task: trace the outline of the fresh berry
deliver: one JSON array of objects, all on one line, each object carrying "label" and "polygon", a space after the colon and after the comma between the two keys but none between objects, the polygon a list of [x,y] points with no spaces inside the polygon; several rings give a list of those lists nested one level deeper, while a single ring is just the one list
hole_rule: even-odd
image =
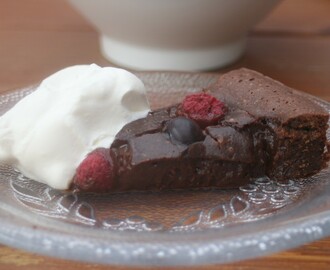
[{"label": "fresh berry", "polygon": [[198,93],[196,94],[187,95],[179,106],[178,111],[178,115],[182,115],[195,121],[203,128],[207,126],[216,124],[221,117],[225,114],[225,106],[223,102],[212,96],[208,94],[204,93]]},{"label": "fresh berry", "polygon": [[109,149],[103,148],[98,148],[87,155],[85,159],[81,162],[77,169],[74,177],[73,182],[76,188],[83,191],[98,192],[103,192],[107,191],[111,188],[113,184],[114,172],[114,168],[112,158],[111,158]]},{"label": "fresh berry", "polygon": [[195,142],[203,140],[204,137],[202,131],[199,126],[196,122],[190,119],[183,117],[177,117],[175,118],[170,120],[166,126],[166,130],[168,133],[173,144],[174,143],[180,143],[186,145],[188,145]]}]

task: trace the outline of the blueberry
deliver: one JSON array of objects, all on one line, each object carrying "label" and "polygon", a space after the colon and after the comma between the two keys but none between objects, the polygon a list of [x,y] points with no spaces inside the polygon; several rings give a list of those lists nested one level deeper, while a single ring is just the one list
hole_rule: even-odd
[{"label": "blueberry", "polygon": [[170,137],[171,141],[175,144],[180,143],[186,145],[192,144],[192,143],[203,140],[204,138],[202,131],[199,126],[196,122],[190,119],[183,117],[177,117],[173,119],[172,119],[167,123],[166,130]]}]

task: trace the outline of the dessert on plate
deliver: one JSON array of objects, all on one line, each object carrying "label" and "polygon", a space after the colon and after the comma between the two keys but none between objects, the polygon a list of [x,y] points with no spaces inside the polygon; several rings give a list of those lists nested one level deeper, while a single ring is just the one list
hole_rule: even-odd
[{"label": "dessert on plate", "polygon": [[[278,181],[302,178],[316,173],[326,166],[328,159],[328,146],[326,134],[329,116],[327,111],[305,96],[281,83],[252,70],[244,69],[235,70],[220,76],[216,83],[203,89],[199,92],[188,94],[180,103],[150,112],[149,105],[145,98],[145,89],[135,76],[125,71],[93,65],[68,68],[53,75],[42,83],[37,91],[39,96],[50,95],[63,88],[64,97],[72,89],[84,88],[81,92],[77,89],[68,102],[65,98],[58,98],[58,103],[53,106],[50,115],[32,129],[26,141],[18,148],[15,133],[19,128],[10,124],[19,113],[10,113],[11,117],[4,115],[0,120],[1,133],[0,138],[0,145],[3,149],[0,153],[0,159],[10,162],[28,176],[55,188],[64,189],[70,188],[82,191],[101,192],[119,192],[137,190],[152,190],[202,188],[236,188],[247,183],[253,178],[266,176]],[[66,106],[62,115],[56,111],[63,102]],[[41,123],[50,130],[38,131]],[[51,169],[51,181],[46,172],[49,165]],[[29,166],[40,162],[43,164],[42,171],[37,165]],[[36,145],[39,141],[45,145],[39,149]],[[23,104],[27,109],[35,103],[27,104]],[[70,157],[69,162],[65,162],[66,156]],[[15,109],[21,113],[23,109]]]}]

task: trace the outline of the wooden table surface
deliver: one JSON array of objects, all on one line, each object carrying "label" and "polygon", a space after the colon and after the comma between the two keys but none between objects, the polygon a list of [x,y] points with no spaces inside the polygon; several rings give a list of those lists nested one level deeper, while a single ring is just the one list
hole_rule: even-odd
[{"label": "wooden table surface", "polygon": [[[70,65],[88,63],[96,63],[100,65],[112,65],[99,53],[97,32],[63,0],[0,0],[0,92],[11,90],[33,84],[59,69]],[[284,0],[267,18],[254,29],[249,38],[246,54],[235,64],[219,71],[227,70],[243,66],[258,70],[293,87],[310,93],[330,101],[330,0]],[[261,258],[225,265],[199,267],[198,269],[298,269],[330,269],[330,237],[297,248]],[[111,267],[73,262],[41,256],[9,247],[0,245],[0,269],[81,269],[127,269],[124,267]]]}]

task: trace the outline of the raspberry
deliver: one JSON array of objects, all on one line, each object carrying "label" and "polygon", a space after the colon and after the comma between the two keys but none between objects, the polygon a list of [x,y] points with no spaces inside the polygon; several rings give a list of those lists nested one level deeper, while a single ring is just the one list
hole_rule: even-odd
[{"label": "raspberry", "polygon": [[76,173],[74,177],[73,182],[76,188],[80,190],[94,192],[104,192],[109,190],[113,186],[114,171],[112,158],[111,158],[109,149],[103,148],[98,148],[87,155],[86,157],[80,164],[76,170]]},{"label": "raspberry", "polygon": [[216,124],[220,118],[224,115],[225,111],[225,107],[224,103],[212,96],[208,94],[204,93],[199,93],[195,94],[187,95],[179,106],[178,111],[178,115],[182,115],[195,121],[203,128],[207,126]]}]

